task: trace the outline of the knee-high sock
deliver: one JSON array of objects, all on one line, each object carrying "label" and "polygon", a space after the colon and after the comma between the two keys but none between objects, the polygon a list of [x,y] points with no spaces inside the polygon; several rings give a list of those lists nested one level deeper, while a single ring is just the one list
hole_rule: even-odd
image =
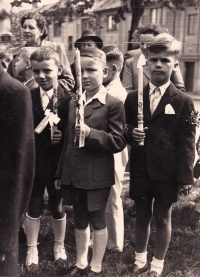
[{"label": "knee-high sock", "polygon": [[36,246],[38,241],[38,237],[40,225],[40,218],[42,217],[37,218],[33,218],[26,214],[25,225],[26,229],[27,243],[28,246]]},{"label": "knee-high sock", "polygon": [[93,233],[94,234],[93,241],[93,251],[92,260],[90,266],[91,266],[91,270],[97,273],[101,272],[102,267],[102,263],[103,257],[104,256],[107,243],[108,237],[107,227],[101,230],[94,230]]},{"label": "knee-high sock", "polygon": [[164,266],[164,260],[159,260],[154,257],[153,258],[153,259],[151,263],[151,266],[150,271],[154,271],[158,273],[159,274],[161,274],[162,271]]},{"label": "knee-high sock", "polygon": [[66,217],[66,213],[65,216],[61,219],[54,219],[52,216],[52,226],[54,233],[54,240],[57,242],[64,242],[66,229],[66,224],[67,222]]},{"label": "knee-high sock", "polygon": [[76,245],[77,257],[76,266],[82,269],[86,267],[88,264],[88,248],[90,237],[90,228],[89,226],[85,229],[76,229],[75,231]]},{"label": "knee-high sock", "polygon": [[147,261],[147,251],[143,253],[139,253],[135,252],[135,260],[134,264],[135,264],[140,268],[144,267],[146,265]]}]

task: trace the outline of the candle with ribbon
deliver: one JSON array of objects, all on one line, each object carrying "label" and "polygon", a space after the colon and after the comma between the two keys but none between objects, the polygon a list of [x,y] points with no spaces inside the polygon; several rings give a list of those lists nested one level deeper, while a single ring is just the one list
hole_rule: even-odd
[{"label": "candle with ribbon", "polygon": [[84,108],[83,104],[81,100],[82,92],[82,88],[81,71],[80,52],[78,48],[77,48],[75,52],[75,62],[77,87],[77,92],[76,90],[78,102],[76,113],[76,127],[79,123],[80,125],[80,129],[79,144],[79,148],[84,147],[85,143],[85,137],[84,118]]},{"label": "candle with ribbon", "polygon": [[[143,117],[143,64],[144,66],[146,64],[146,60],[143,54],[139,57],[137,65],[138,71],[138,117],[137,115],[138,121],[138,128],[143,129],[144,126],[143,125],[144,121],[143,120],[144,115]],[[137,144],[141,146],[144,145],[144,140],[140,142]]]},{"label": "candle with ribbon", "polygon": [[[54,77],[53,80],[53,97],[52,95],[53,99],[53,114],[57,116],[58,114],[58,101],[57,92],[58,82],[56,77]],[[51,126],[51,139],[53,138],[53,134],[57,129],[57,127],[55,123],[54,122]]]}]

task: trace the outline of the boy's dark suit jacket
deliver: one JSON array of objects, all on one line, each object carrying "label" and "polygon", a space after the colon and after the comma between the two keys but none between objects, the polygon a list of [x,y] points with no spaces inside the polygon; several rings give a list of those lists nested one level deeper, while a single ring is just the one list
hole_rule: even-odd
[{"label": "boy's dark suit jacket", "polygon": [[[0,219],[0,251],[17,251],[18,233],[20,221],[28,203],[33,183],[35,155],[34,143],[33,118],[31,108],[31,99],[29,91],[18,81],[12,78],[9,74],[4,72],[2,65],[0,63],[0,146]],[[11,263],[7,269],[9,271],[13,265]],[[16,255],[16,263],[18,260],[18,255]],[[2,268],[0,264],[0,271],[2,274]],[[14,274],[10,273],[9,276]]]},{"label": "boy's dark suit jacket", "polygon": [[125,115],[123,102],[108,94],[106,96],[106,105],[102,104],[97,98],[84,107],[84,123],[90,127],[90,133],[85,143],[85,147],[81,148],[74,146],[74,139],[75,117],[76,108],[73,102],[70,102],[69,116],[67,136],[65,138],[65,144],[59,164],[56,177],[61,178],[61,184],[69,185],[72,182],[75,187],[86,189],[98,189],[108,187],[114,185],[114,161],[113,154],[122,151],[125,147],[126,144],[123,135],[123,127],[125,123]]},{"label": "boy's dark suit jacket", "polygon": [[[57,166],[60,156],[62,149],[63,138],[59,144],[55,145],[51,144],[51,138],[50,127],[49,123],[39,135],[35,133],[36,155],[36,167],[35,178],[54,178]],[[58,99],[59,103],[58,110],[58,115],[61,119],[57,126],[60,131],[62,132],[64,136],[65,129],[67,125],[68,115],[68,109],[70,98],[68,92],[63,89],[59,84],[58,87]],[[34,128],[36,128],[45,116],[42,105],[40,93],[40,88],[38,88],[31,90],[32,102],[33,108],[34,124]],[[52,102],[51,100],[46,108],[49,108]]]},{"label": "boy's dark suit jacket", "polygon": [[[157,108],[152,116],[150,112],[149,93],[149,84],[144,89],[143,95],[144,127],[148,127],[144,144],[144,156],[146,156],[146,162],[141,157],[142,148],[131,138],[132,130],[137,127],[138,93],[135,91],[128,94],[125,104],[126,118],[128,126],[127,141],[131,146],[130,169],[131,177],[138,176],[142,176],[144,172],[144,164],[146,164],[148,169],[149,174],[152,179],[160,181],[168,181],[175,180],[179,184],[193,184],[193,165],[195,154],[195,126],[191,124],[187,121],[194,108],[192,99],[187,95],[179,90],[171,83],[164,94],[159,103]],[[165,114],[165,106],[170,103],[176,114]]]}]

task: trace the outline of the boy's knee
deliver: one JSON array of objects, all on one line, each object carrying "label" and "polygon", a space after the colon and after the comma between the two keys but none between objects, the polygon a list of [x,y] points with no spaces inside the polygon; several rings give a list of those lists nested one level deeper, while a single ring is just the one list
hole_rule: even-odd
[{"label": "boy's knee", "polygon": [[136,220],[137,224],[139,224],[141,226],[146,226],[144,227],[148,226],[151,220],[152,216],[153,215],[150,214],[143,216],[144,215],[140,216],[136,215]]},{"label": "boy's knee", "polygon": [[30,200],[28,208],[28,215],[31,217],[36,218],[40,217],[43,211],[44,205],[44,203],[43,198],[34,198]]}]

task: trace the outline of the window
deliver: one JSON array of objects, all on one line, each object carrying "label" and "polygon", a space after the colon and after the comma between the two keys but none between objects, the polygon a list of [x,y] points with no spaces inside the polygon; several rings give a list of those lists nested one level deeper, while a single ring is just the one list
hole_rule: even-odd
[{"label": "window", "polygon": [[69,36],[68,39],[68,51],[72,51],[73,49],[73,36]]},{"label": "window", "polygon": [[185,62],[185,79],[184,81],[186,82],[184,82],[186,86],[186,91],[191,92],[193,91],[194,74],[195,70],[194,72],[195,68],[195,62]]},{"label": "window", "polygon": [[187,31],[188,35],[196,35],[198,32],[198,14],[192,14],[188,15],[188,29]]},{"label": "window", "polygon": [[61,36],[61,27],[60,23],[54,23],[54,37],[58,37]]},{"label": "window", "polygon": [[86,30],[87,28],[88,30],[88,19],[82,19],[82,31]]},{"label": "window", "polygon": [[155,8],[150,10],[151,23],[160,25],[162,26],[166,24],[166,9],[162,7],[160,8]]},{"label": "window", "polygon": [[118,24],[116,23],[112,20],[113,16],[114,15],[108,15],[107,18],[107,29],[110,30],[118,30]]}]

